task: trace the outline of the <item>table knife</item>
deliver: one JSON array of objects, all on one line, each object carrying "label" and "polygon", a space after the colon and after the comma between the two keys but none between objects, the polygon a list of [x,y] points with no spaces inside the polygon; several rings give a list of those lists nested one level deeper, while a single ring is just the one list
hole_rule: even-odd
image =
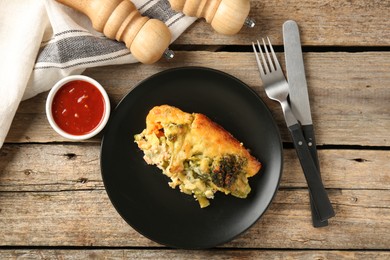
[{"label": "table knife", "polygon": [[[283,32],[284,48],[286,65],[287,77],[290,91],[289,95],[290,99],[290,103],[293,113],[301,125],[302,131],[309,148],[312,157],[315,163],[319,173],[320,172],[315,137],[311,114],[309,98],[306,79],[301,45],[298,25],[295,21],[289,20],[283,24]],[[329,225],[327,220],[322,221],[317,213],[311,198],[310,197],[310,202],[312,214],[313,227],[321,227]]]}]

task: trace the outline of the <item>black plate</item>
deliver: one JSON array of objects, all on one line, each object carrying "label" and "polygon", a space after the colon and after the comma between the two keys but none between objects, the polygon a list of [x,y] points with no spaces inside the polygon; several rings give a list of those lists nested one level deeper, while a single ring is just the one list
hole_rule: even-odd
[{"label": "black plate", "polygon": [[[111,202],[122,217],[136,230],[150,239],[167,246],[190,249],[209,248],[229,241],[246,230],[260,218],[270,204],[278,188],[282,170],[282,147],[279,132],[269,110],[257,94],[241,81],[225,73],[211,69],[195,67],[187,67],[167,70],[152,76],[139,84],[124,98],[113,112],[104,134],[101,150],[101,167],[104,184]],[[209,207],[201,209],[193,197],[182,193],[178,189],[173,189],[168,186],[169,179],[154,166],[147,165],[143,159],[143,153],[133,141],[133,136],[145,129],[145,119],[148,112],[153,106],[167,104],[175,106],[186,112],[198,112],[206,115],[230,132],[250,150],[252,154],[262,162],[263,166],[259,174],[249,179],[252,190],[247,199],[241,199],[218,193]]]}]

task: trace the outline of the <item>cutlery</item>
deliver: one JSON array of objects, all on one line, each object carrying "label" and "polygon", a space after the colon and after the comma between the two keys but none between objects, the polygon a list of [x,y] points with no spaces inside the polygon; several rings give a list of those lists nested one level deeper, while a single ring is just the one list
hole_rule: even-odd
[{"label": "cutlery", "polygon": [[312,197],[314,206],[318,214],[321,221],[323,221],[335,215],[334,211],[322,182],[317,168],[305,139],[300,125],[293,113],[288,102],[289,92],[289,86],[278,61],[270,41],[269,38],[267,38],[270,51],[272,55],[272,59],[264,39],[262,40],[265,54],[263,53],[259,40],[257,43],[261,59],[259,57],[254,42],[252,45],[265,91],[268,97],[273,100],[278,101],[281,105],[287,126],[290,132],[299,159],[301,164],[308,187]]},{"label": "cutlery", "polygon": [[[307,85],[300,39],[299,29],[297,23],[292,20],[288,20],[283,25],[283,31],[284,49],[287,75],[289,90],[289,98],[292,111],[295,116],[300,123],[306,142],[319,173],[320,171],[314,131],[311,114]],[[316,211],[310,196],[310,202],[312,213],[312,221],[314,227],[322,227],[328,225],[328,220],[321,221]]]}]

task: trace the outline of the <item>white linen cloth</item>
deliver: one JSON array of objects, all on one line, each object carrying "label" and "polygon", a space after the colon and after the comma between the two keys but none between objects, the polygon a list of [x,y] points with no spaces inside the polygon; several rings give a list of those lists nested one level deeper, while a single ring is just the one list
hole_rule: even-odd
[{"label": "white linen cloth", "polygon": [[[48,90],[61,78],[73,74],[81,74],[86,68],[107,65],[133,63],[138,62],[129,52],[124,44],[105,38],[103,34],[96,32],[92,27],[89,18],[83,14],[52,0],[0,0],[0,8],[1,12],[0,19],[0,149],[3,144],[15,114],[20,102]],[[187,17],[180,13],[174,12],[170,7],[168,0],[131,0],[143,15],[163,21],[171,29],[173,42],[190,25],[194,22],[195,18]]]}]

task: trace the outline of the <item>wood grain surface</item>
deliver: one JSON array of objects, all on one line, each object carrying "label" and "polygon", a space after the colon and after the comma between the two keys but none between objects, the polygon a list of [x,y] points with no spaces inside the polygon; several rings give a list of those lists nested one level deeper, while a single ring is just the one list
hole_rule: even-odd
[{"label": "wood grain surface", "polygon": [[[88,69],[83,73],[99,81],[107,90],[113,107],[142,80],[154,74],[170,68],[186,66],[202,66],[220,70],[236,77],[251,87],[269,107],[279,127],[284,147],[284,170],[279,190],[269,209],[253,226],[230,242],[209,250],[193,251],[172,249],[156,243],[141,235],[121,218],[109,200],[100,173],[100,148],[101,134],[87,141],[73,142],[62,138],[52,130],[46,119],[45,108],[46,92],[22,102],[17,112],[4,146],[0,150],[0,259],[243,259],[390,259],[390,13],[390,1],[366,1],[362,0],[342,1],[315,1],[311,0],[275,1],[251,0],[250,17],[256,20],[256,28],[243,28],[238,35],[228,36],[216,33],[204,20],[199,19],[171,45],[176,55],[172,61],[162,60],[153,65],[135,64],[94,68]],[[284,68],[282,25],[287,19],[295,19],[300,26],[308,88],[317,143],[322,177],[336,214],[327,227],[312,228],[307,186],[279,106],[265,96],[250,43],[262,37],[270,36]]]},{"label": "wood grain surface", "polygon": [[200,44],[213,45],[217,44],[232,45],[248,45],[248,40],[249,42],[260,37],[270,36],[278,44],[282,44],[282,26],[285,21],[291,19],[296,21],[301,29],[302,33],[301,37],[304,45],[311,46],[359,46],[363,47],[370,46],[390,46],[390,32],[388,28],[390,5],[388,0],[381,1],[379,0],[367,1],[363,0],[341,1],[334,1],[330,0],[320,1],[309,0],[275,1],[251,0],[251,9],[249,16],[256,20],[256,26],[252,29],[244,27],[238,35],[230,36],[216,34],[210,29],[210,25],[201,19],[197,21],[195,26],[189,28],[188,33],[184,34],[175,41],[176,44]]},{"label": "wood grain surface", "polygon": [[[361,53],[331,52],[319,53],[304,53],[311,106],[317,141],[318,145],[353,145],[376,146],[389,146],[390,142],[389,133],[390,125],[389,108],[390,93],[388,89],[390,82],[390,52],[365,52]],[[153,66],[148,66],[137,64],[96,68],[87,70],[84,74],[92,77],[99,81],[106,89],[112,101],[113,107],[135,86],[142,80],[156,73],[173,67],[188,66],[203,66],[218,69],[231,74],[250,86],[259,94],[272,111],[279,126],[284,141],[289,143],[290,139],[279,104],[266,98],[258,73],[253,53],[229,52],[181,51],[176,53],[175,61],[163,61]],[[6,142],[51,142],[61,140],[47,122],[45,112],[45,100],[48,93],[44,93],[21,104]]]}]

